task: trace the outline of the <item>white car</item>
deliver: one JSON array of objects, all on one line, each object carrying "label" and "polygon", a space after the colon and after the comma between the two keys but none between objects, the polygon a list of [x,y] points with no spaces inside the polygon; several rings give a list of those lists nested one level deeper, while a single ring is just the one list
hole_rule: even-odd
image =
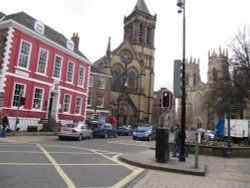
[{"label": "white car", "polygon": [[57,131],[57,136],[58,136],[60,140],[62,140],[66,138],[75,138],[79,140],[79,141],[83,139],[84,138],[89,138],[89,139],[93,138],[93,131],[87,127],[88,126],[82,123],[70,123],[65,125],[64,125],[58,128]]},{"label": "white car", "polygon": [[210,130],[206,130],[204,133],[204,139],[207,140],[214,140],[214,131]]}]

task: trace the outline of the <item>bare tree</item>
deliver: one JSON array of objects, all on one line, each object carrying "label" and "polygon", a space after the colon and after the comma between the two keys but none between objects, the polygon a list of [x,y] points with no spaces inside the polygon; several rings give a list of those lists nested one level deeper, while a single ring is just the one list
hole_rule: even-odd
[{"label": "bare tree", "polygon": [[233,53],[232,58],[230,62],[231,73],[231,77],[234,89],[234,96],[237,101],[237,103],[241,105],[244,109],[246,106],[247,101],[250,101],[250,80],[249,82],[250,76],[250,30],[249,26],[244,25],[243,29],[238,29],[238,31],[228,45],[230,49],[231,49]]}]

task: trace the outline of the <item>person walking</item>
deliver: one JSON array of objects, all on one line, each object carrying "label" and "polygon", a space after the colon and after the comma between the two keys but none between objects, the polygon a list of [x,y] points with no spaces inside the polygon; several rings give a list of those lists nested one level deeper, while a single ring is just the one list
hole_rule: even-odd
[{"label": "person walking", "polygon": [[2,118],[2,132],[1,136],[4,137],[6,137],[6,131],[9,126],[9,124],[8,115],[6,114],[4,114]]},{"label": "person walking", "polygon": [[179,154],[180,144],[180,127],[178,124],[176,127],[174,141],[175,142],[173,146],[173,150],[172,157],[177,157],[177,154]]}]

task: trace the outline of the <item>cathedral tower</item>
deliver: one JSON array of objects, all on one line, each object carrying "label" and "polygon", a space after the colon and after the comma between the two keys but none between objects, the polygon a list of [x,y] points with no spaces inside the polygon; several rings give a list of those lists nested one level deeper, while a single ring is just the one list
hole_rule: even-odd
[{"label": "cathedral tower", "polygon": [[208,60],[209,58],[208,67],[208,72],[207,76],[208,76],[207,80],[207,84],[210,85],[218,81],[218,79],[224,78],[228,77],[229,73],[229,68],[228,70],[229,65],[228,52],[227,50],[223,50],[223,52],[220,47],[219,49],[219,53],[217,53],[216,54],[215,49],[212,53],[208,52]]}]

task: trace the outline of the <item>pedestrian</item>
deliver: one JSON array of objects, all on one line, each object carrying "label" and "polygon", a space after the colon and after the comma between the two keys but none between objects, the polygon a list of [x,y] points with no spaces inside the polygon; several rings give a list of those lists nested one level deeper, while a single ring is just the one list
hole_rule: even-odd
[{"label": "pedestrian", "polygon": [[177,157],[177,154],[179,154],[180,144],[180,127],[178,124],[176,127],[174,141],[173,150],[172,157]]},{"label": "pedestrian", "polygon": [[9,129],[9,124],[8,115],[6,114],[4,114],[2,118],[2,132],[1,136],[4,137],[6,137],[6,131],[8,127]]}]

